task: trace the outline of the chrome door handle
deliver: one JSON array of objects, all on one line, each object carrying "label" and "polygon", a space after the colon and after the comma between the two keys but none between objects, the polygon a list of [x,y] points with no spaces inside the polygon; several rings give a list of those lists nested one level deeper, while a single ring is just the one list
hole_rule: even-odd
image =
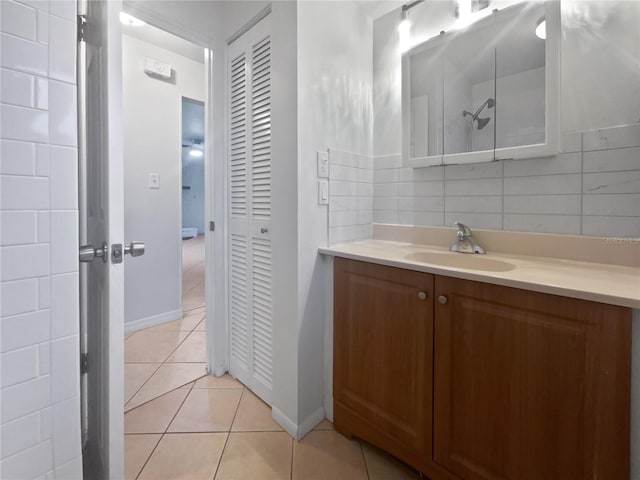
[{"label": "chrome door handle", "polygon": [[145,246],[144,242],[136,241],[131,241],[129,245],[125,245],[124,250],[124,254],[129,254],[133,257],[143,256],[145,252]]},{"label": "chrome door handle", "polygon": [[85,245],[80,247],[79,252],[79,261],[84,263],[93,262],[96,257],[102,258],[103,262],[106,263],[108,258],[108,244],[104,241],[101,247],[97,249],[92,245]]}]

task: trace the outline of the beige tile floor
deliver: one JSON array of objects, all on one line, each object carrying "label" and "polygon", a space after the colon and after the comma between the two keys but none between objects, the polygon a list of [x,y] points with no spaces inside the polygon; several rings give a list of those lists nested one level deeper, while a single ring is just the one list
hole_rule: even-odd
[{"label": "beige tile floor", "polygon": [[125,341],[125,479],[158,480],[168,479],[245,480],[401,480],[418,478],[417,474],[380,450],[356,440],[350,441],[333,430],[332,424],[325,420],[299,442],[293,440],[272,418],[271,409],[239,382],[228,375],[218,378],[206,376],[203,247],[202,238],[183,242],[183,296],[185,318],[129,334]]},{"label": "beige tile floor", "polygon": [[173,390],[125,413],[125,457],[126,479],[285,480],[406,480],[419,478],[416,473],[380,450],[357,440],[349,440],[333,430],[332,424],[325,420],[299,442],[295,441],[272,420],[271,409],[241,384],[228,375],[220,378],[206,376],[186,386]]}]

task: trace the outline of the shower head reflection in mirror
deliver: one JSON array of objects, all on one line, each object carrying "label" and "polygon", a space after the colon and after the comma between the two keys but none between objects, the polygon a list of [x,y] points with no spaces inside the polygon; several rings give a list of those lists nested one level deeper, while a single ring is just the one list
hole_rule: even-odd
[{"label": "shower head reflection in mirror", "polygon": [[463,109],[463,117],[470,116],[472,117],[472,122],[475,121],[477,122],[477,129],[481,130],[488,124],[491,119],[487,117],[488,118],[479,118],[479,114],[486,108],[495,108],[495,100],[492,98],[488,98],[476,111],[475,114]]}]

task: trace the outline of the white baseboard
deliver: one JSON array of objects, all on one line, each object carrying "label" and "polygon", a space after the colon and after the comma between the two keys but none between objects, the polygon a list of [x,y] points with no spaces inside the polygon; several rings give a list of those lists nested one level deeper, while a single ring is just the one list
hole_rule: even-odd
[{"label": "white baseboard", "polygon": [[183,318],[183,311],[180,309],[140,319],[125,323],[124,331],[127,333],[150,327],[155,326],[171,321]]},{"label": "white baseboard", "polygon": [[303,438],[306,434],[313,430],[320,422],[325,419],[325,411],[324,407],[321,407],[314,412],[304,421],[298,426],[298,440]]},{"label": "white baseboard", "polygon": [[304,421],[299,424],[299,425],[285,415],[275,407],[272,407],[272,418],[291,436],[296,440],[300,440],[301,439],[323,420],[325,419],[325,414],[323,406],[317,410]]},{"label": "white baseboard", "polygon": [[297,440],[299,440],[297,435],[298,431],[298,427],[296,423],[290,419],[279,410],[275,407],[272,407],[272,416],[273,420],[277,422],[290,436]]}]

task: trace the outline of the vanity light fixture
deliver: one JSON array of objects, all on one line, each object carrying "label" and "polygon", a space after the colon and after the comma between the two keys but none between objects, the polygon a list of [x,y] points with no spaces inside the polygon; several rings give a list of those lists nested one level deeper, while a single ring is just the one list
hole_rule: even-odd
[{"label": "vanity light fixture", "polygon": [[410,36],[411,24],[409,18],[408,11],[412,8],[419,4],[424,2],[426,0],[417,0],[403,5],[401,9],[401,20],[398,26],[399,37],[400,45],[400,49],[403,53],[410,49]]},{"label": "vanity light fixture", "polygon": [[203,157],[203,151],[197,148],[192,148],[189,152],[189,156],[196,158],[200,158]]},{"label": "vanity light fixture", "polygon": [[120,12],[119,16],[120,22],[124,25],[135,27],[142,26],[146,24],[147,23],[129,14],[124,12]]},{"label": "vanity light fixture", "polygon": [[543,17],[538,20],[537,25],[535,31],[535,35],[539,38],[545,40],[546,38],[546,21],[545,17]]}]

